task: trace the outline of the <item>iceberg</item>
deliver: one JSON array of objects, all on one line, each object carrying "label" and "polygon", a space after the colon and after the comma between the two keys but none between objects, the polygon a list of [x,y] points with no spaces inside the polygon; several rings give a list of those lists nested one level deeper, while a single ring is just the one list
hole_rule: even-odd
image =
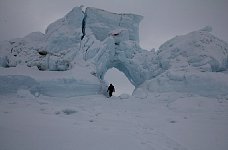
[{"label": "iceberg", "polygon": [[[212,28],[208,26],[185,35],[177,36],[161,45],[158,51],[149,51],[141,48],[139,44],[139,24],[143,17],[139,15],[131,14],[118,14],[95,8],[89,7],[83,11],[81,7],[76,7],[62,18],[49,25],[44,34],[39,32],[34,32],[23,38],[13,39],[9,41],[4,41],[0,43],[0,50],[1,54],[0,59],[0,82],[2,83],[7,79],[8,82],[0,86],[1,93],[14,92],[19,89],[24,88],[29,90],[33,93],[37,93],[50,96],[59,96],[68,97],[82,95],[89,95],[105,93],[106,82],[104,80],[104,76],[107,70],[114,67],[123,72],[129,80],[136,88],[133,94],[135,97],[144,98],[149,96],[149,93],[158,92],[182,92],[193,93],[205,96],[216,96],[220,95],[224,96],[228,95],[227,71],[228,67],[228,43],[210,34]],[[24,83],[27,86],[13,86],[12,82],[19,85]],[[41,74],[42,78],[36,76]],[[22,64],[25,68],[21,68]],[[16,82],[20,80],[24,82]]]}]

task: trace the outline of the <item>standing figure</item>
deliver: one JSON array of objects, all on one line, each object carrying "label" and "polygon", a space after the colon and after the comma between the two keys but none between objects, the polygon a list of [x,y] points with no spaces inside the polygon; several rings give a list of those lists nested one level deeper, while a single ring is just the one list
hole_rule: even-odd
[{"label": "standing figure", "polygon": [[115,92],[115,89],[113,85],[111,83],[108,88],[107,92],[109,92],[109,97],[111,97],[113,92]]}]

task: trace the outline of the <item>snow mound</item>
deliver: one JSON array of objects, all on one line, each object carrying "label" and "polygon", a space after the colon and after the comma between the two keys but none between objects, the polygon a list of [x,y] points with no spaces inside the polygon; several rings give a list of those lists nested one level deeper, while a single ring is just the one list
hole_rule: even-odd
[{"label": "snow mound", "polygon": [[21,98],[34,98],[34,96],[29,92],[31,91],[27,90],[19,89],[17,92],[17,96]]},{"label": "snow mound", "polygon": [[143,99],[147,98],[147,93],[145,89],[142,89],[145,87],[141,88],[137,88],[133,93],[133,96],[137,98]]},{"label": "snow mound", "polygon": [[129,99],[130,96],[127,94],[122,94],[118,97],[121,99]]}]

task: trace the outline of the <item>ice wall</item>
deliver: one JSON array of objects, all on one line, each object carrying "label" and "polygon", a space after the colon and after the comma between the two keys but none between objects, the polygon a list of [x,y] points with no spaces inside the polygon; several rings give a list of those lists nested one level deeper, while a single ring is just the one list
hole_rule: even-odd
[{"label": "ice wall", "polygon": [[70,70],[64,71],[40,71],[36,68],[28,67],[24,65],[18,65],[17,67],[3,68],[0,67],[0,95],[11,94],[17,94],[17,92],[21,90],[25,90],[29,92],[35,96],[39,96],[41,95],[55,97],[70,97],[88,95],[92,95],[101,94],[101,89],[103,85],[100,80],[95,77],[94,75],[90,74],[90,69],[84,66],[76,66]]},{"label": "ice wall", "polygon": [[109,36],[109,35],[113,30],[120,29],[125,29],[129,31],[129,40],[131,40],[139,42],[139,24],[143,17],[138,15],[132,14],[121,14],[113,13],[99,9],[95,8],[88,7],[87,9],[86,7],[86,32],[92,32],[98,40],[102,41]]}]

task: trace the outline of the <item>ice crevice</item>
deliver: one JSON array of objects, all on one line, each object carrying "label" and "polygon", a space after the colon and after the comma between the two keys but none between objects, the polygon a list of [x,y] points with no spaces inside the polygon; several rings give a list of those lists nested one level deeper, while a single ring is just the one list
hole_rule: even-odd
[{"label": "ice crevice", "polygon": [[87,16],[86,11],[82,11],[84,15],[84,17],[82,21],[82,35],[81,39],[82,41],[85,35],[86,35],[85,31],[86,25],[86,18]]}]

